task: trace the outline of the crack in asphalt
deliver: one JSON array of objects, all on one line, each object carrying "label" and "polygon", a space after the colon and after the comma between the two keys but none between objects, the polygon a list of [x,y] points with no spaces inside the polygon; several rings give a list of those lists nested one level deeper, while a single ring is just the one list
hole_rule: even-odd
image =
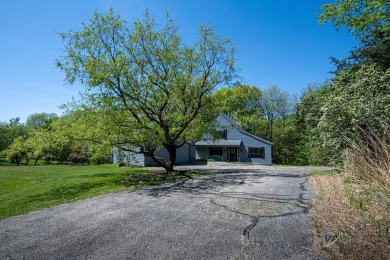
[{"label": "crack in asphalt", "polygon": [[[239,192],[223,192],[210,188],[208,184],[219,183],[218,175],[212,176],[214,177],[199,180],[194,183],[189,183],[185,180],[166,187],[158,187],[157,189],[153,188],[150,190],[153,196],[160,196],[166,193],[177,193],[184,192],[201,195],[209,195],[221,198],[245,200],[260,201],[271,203],[283,204],[285,205],[289,204],[302,209],[303,213],[306,214],[310,211],[305,201],[304,196],[306,192],[305,181],[299,183],[299,190],[301,191],[298,196],[295,203],[288,200],[291,200],[290,195],[281,195],[290,198],[276,198],[281,194],[262,194]],[[209,200],[213,205],[221,207],[230,212],[244,216],[249,218],[251,222],[248,226],[243,229],[241,240],[242,246],[249,246],[249,239],[251,230],[256,226],[261,218],[269,218],[282,217],[297,214],[302,211],[294,211],[285,213],[269,215],[258,215],[256,216],[235,210],[226,205],[215,202],[215,200],[205,196],[193,196],[196,197],[201,197]],[[240,185],[244,184],[248,176],[244,173],[239,176],[233,176],[225,175],[224,178],[223,183],[227,182],[230,184]],[[249,177],[264,178],[262,177],[300,178],[305,177],[305,175],[295,174],[255,174]],[[230,173],[225,171],[216,173],[219,175],[221,173],[228,174]],[[242,179],[237,180],[237,177],[241,177]]]},{"label": "crack in asphalt", "polygon": [[[299,183],[299,188],[301,192],[298,197],[297,201],[299,204],[286,201],[286,199],[282,199],[269,196],[262,197],[257,194],[240,193],[224,192],[217,192],[215,191],[207,192],[207,194],[216,196],[222,198],[228,198],[246,200],[264,201],[272,203],[292,204],[297,207],[302,208],[303,213],[307,214],[309,210],[309,206],[302,206],[307,204],[304,200],[304,195],[306,190],[305,186],[305,182]],[[214,205],[222,208],[230,212],[238,214],[250,218],[251,223],[243,229],[242,235],[240,240],[243,247],[249,246],[250,242],[250,233],[253,228],[257,225],[261,218],[269,218],[282,217],[297,214],[299,214],[299,211],[296,211],[285,213],[269,215],[257,215],[257,216],[249,214],[233,209],[226,205],[218,203],[213,199],[208,200]],[[249,196],[257,197],[256,198],[240,197],[236,197],[240,195]],[[241,181],[240,184],[241,184],[245,181]],[[198,194],[202,192],[197,191]],[[279,194],[272,194],[277,196]]]},{"label": "crack in asphalt", "polygon": [[[305,186],[305,182],[301,182],[300,184],[299,182],[299,188],[302,192],[299,195],[299,199],[297,200],[300,204],[307,205],[309,205],[305,202],[304,201],[304,195],[306,190]],[[307,206],[301,206],[303,209],[303,213],[308,214],[309,210],[309,207]]]},{"label": "crack in asphalt", "polygon": [[243,233],[241,237],[241,244],[244,246],[248,246],[249,244],[249,236],[250,232],[256,225],[259,221],[259,217],[258,217],[248,214],[238,211],[231,209],[227,206],[222,204],[219,204],[214,201],[214,199],[211,199],[210,202],[215,205],[223,208],[228,211],[245,216],[250,218],[252,222],[251,223],[250,225],[244,228]]}]

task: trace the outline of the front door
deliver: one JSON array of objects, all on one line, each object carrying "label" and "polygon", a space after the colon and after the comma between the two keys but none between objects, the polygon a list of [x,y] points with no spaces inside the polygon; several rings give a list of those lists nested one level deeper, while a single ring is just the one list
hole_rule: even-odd
[{"label": "front door", "polygon": [[228,161],[238,161],[238,148],[229,147],[228,149],[227,147],[227,151]]}]

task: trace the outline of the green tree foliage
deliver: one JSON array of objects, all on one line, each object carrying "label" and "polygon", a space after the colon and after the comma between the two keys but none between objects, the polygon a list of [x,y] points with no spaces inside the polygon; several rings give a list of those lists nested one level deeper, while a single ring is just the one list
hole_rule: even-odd
[{"label": "green tree foliage", "polygon": [[[94,164],[112,163],[111,157],[112,145],[105,145],[102,140],[107,141],[109,137],[116,138],[114,135],[110,135],[111,128],[109,124],[110,122],[98,117],[95,113],[76,110],[71,110],[69,113],[54,121],[50,124],[50,128],[45,130],[50,133],[51,139],[53,140],[51,150],[56,151],[57,152],[50,152],[59,160],[67,160],[76,163],[82,163],[90,162]],[[111,140],[113,143],[115,140]]]},{"label": "green tree foliage", "polygon": [[31,150],[26,141],[27,138],[23,136],[20,136],[13,140],[13,142],[8,148],[5,152],[10,161],[16,164],[16,165],[20,165],[20,164],[22,160],[26,160],[26,164],[28,163],[29,159],[29,154]]},{"label": "green tree foliage", "polygon": [[293,104],[291,95],[286,91],[282,90],[277,86],[274,85],[262,91],[261,102],[263,110],[263,113],[268,125],[267,130],[267,139],[273,143],[274,122],[279,119],[282,122],[281,127],[284,127],[284,122],[287,122],[288,116],[292,113],[293,109]]},{"label": "green tree foliage", "polygon": [[341,161],[341,155],[348,147],[350,143],[354,141],[358,142],[364,139],[363,131],[378,133],[383,132],[382,124],[388,122],[389,114],[389,79],[390,53],[390,2],[383,0],[335,0],[334,3],[323,5],[319,20],[321,24],[330,22],[338,29],[343,26],[347,27],[356,38],[361,41],[361,45],[352,50],[350,56],[342,60],[331,58],[336,66],[335,76],[332,86],[309,91],[302,97],[299,114],[300,121],[299,125],[303,128],[312,149],[318,147],[312,154],[316,155],[312,160],[317,160],[321,162]]},{"label": "green tree foliage", "polygon": [[[227,39],[220,38],[210,27],[200,26],[198,40],[191,46],[184,43],[178,32],[178,28],[168,16],[165,26],[157,26],[154,20],[147,12],[142,20],[137,20],[131,25],[111,10],[105,15],[95,13],[87,25],[83,25],[83,29],[77,32],[68,32],[60,34],[65,44],[65,55],[57,60],[57,65],[65,74],[67,82],[72,83],[78,81],[85,86],[84,99],[84,106],[80,106],[79,110],[84,112],[84,123],[90,126],[105,125],[105,135],[101,133],[98,140],[113,144],[122,149],[143,154],[150,157],[169,172],[173,171],[173,166],[176,160],[176,149],[191,140],[198,139],[208,128],[213,115],[210,101],[213,90],[220,85],[229,83],[235,75],[234,62],[235,50]],[[164,147],[170,155],[168,161],[158,157],[155,152]]]},{"label": "green tree foliage", "polygon": [[321,137],[324,147],[335,151],[335,158],[339,158],[340,153],[353,141],[365,140],[366,136],[362,135],[362,131],[372,132],[382,136],[383,130],[382,123],[389,122],[390,114],[390,69],[384,72],[379,66],[373,65],[363,65],[357,72],[350,70],[345,71],[336,77],[334,81],[333,91],[332,91],[321,109],[323,114],[320,120],[319,126],[321,131]]},{"label": "green tree foliage", "polygon": [[29,130],[26,126],[20,123],[20,118],[16,117],[18,118],[13,118],[9,120],[9,123],[4,122],[0,122],[0,152],[6,150],[12,143],[16,138],[21,136],[25,136],[28,134]]},{"label": "green tree foliage", "polygon": [[328,97],[332,90],[332,83],[329,81],[327,81],[322,84],[315,83],[309,84],[304,89],[301,96],[299,110],[296,111],[302,123],[302,127],[303,127],[305,131],[310,131],[315,128],[316,128],[321,118],[323,113],[321,109]]},{"label": "green tree foliage", "polygon": [[23,159],[27,165],[30,160],[34,160],[34,164],[37,165],[39,160],[43,159],[48,162],[52,161],[56,161],[63,162],[67,160],[69,155],[72,151],[72,140],[64,136],[61,132],[45,129],[39,129],[41,130],[32,131],[27,135],[17,137],[8,148],[4,152],[11,161],[18,166]]},{"label": "green tree foliage", "polygon": [[265,139],[270,140],[273,144],[273,152],[272,150],[273,160],[276,163],[291,164],[303,164],[302,160],[299,159],[300,151],[297,147],[299,140],[299,136],[296,131],[296,125],[294,122],[295,118],[293,116],[294,108],[296,104],[295,98],[289,93],[274,85],[262,91],[261,104],[262,110],[263,108],[264,119],[266,123],[266,135]]},{"label": "green tree foliage", "polygon": [[350,32],[359,39],[363,39],[370,36],[373,31],[379,31],[384,32],[390,30],[390,2],[387,0],[336,0],[334,3],[326,4],[321,7],[323,12],[319,15],[319,19],[320,25],[330,21],[337,29],[345,26],[350,29]]},{"label": "green tree foliage", "polygon": [[[61,163],[68,160],[70,154],[81,154],[89,147],[79,140],[75,139],[75,135],[70,134],[71,129],[66,127],[72,127],[76,126],[65,123],[74,119],[65,116],[53,121],[47,129],[42,129],[41,131],[47,140],[49,144],[46,148],[48,153],[46,160],[56,160]],[[76,133],[76,135],[84,135],[81,131]],[[95,127],[95,124],[90,126]],[[77,130],[77,128],[73,130]]]},{"label": "green tree foliage", "polygon": [[37,130],[41,128],[42,127],[49,125],[52,120],[59,117],[54,113],[49,113],[51,114],[45,113],[37,113],[29,115],[26,121],[26,126],[34,130]]},{"label": "green tree foliage", "polygon": [[[45,160],[48,164],[52,161],[62,162],[69,161],[73,158],[84,158],[87,162],[92,156],[96,156],[92,161],[95,163],[106,163],[112,158],[108,148],[104,148],[97,144],[93,143],[88,143],[81,141],[81,138],[75,138],[75,136],[83,136],[83,129],[77,128],[77,124],[71,124],[68,122],[77,122],[77,119],[68,115],[60,118],[54,118],[46,121],[45,125],[37,130],[31,130],[27,133],[19,137],[14,139],[10,146],[2,153],[8,156],[10,160],[18,165],[22,160],[26,160],[26,165],[30,160],[34,160],[34,164],[37,165],[39,160]],[[96,132],[100,132],[97,128]],[[76,129],[69,129],[72,127]]]},{"label": "green tree foliage", "polygon": [[358,70],[361,66],[361,65],[366,63],[371,64],[376,64],[384,70],[390,68],[390,31],[385,32],[373,32],[371,38],[363,39],[361,45],[357,47],[350,51],[350,55],[346,58],[340,60],[332,56],[331,59],[332,63],[336,65],[336,70],[332,72],[336,74],[344,71],[349,69]]},{"label": "green tree foliage", "polygon": [[305,151],[301,145],[301,133],[297,130],[297,126],[294,115],[289,115],[287,120],[279,119],[274,122],[273,133],[273,161],[280,164],[299,165],[306,165],[308,160],[305,160]]},{"label": "green tree foliage", "polygon": [[307,85],[307,86],[303,91],[298,105],[296,106],[294,115],[296,127],[296,132],[299,137],[299,148],[300,158],[303,164],[316,165],[325,165],[330,164],[329,155],[333,149],[328,151],[322,147],[322,142],[320,136],[321,133],[318,125],[323,114],[322,108],[327,100],[332,91],[332,84],[329,80],[321,84],[315,83]]},{"label": "green tree foliage", "polygon": [[42,159],[44,157],[48,158],[50,157],[49,152],[49,148],[47,148],[51,145],[51,141],[48,137],[47,133],[44,132],[46,131],[34,131],[29,134],[28,138],[25,139],[24,143],[28,148],[28,152],[26,158],[34,160],[34,165],[38,165],[38,160]]},{"label": "green tree foliage", "polygon": [[326,4],[321,7],[323,11],[319,17],[320,24],[330,22],[338,28],[345,26],[349,28],[351,33],[361,41],[361,45],[350,51],[350,56],[342,60],[332,57],[332,61],[336,66],[336,74],[348,69],[353,69],[358,70],[363,63],[376,64],[386,71],[390,66],[390,2],[386,0],[336,0],[336,3]]},{"label": "green tree foliage", "polygon": [[90,150],[90,161],[94,164],[104,164],[111,163],[112,161],[112,147],[107,145],[100,145],[92,144],[89,146]]},{"label": "green tree foliage", "polygon": [[308,164],[325,164],[340,163],[342,160],[342,154],[349,146],[353,142],[357,142],[368,137],[363,132],[372,132],[379,135],[384,133],[382,125],[389,120],[390,116],[390,74],[388,69],[385,73],[380,66],[376,65],[363,64],[359,70],[350,69],[338,74],[332,83],[326,82],[321,85],[307,87],[303,93],[300,103],[296,111],[297,124],[298,132],[302,133],[302,150],[306,151],[304,157]]}]

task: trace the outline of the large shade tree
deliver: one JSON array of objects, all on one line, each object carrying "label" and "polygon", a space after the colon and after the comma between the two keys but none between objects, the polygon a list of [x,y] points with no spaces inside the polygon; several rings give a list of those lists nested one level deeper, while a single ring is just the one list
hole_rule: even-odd
[{"label": "large shade tree", "polygon": [[[198,40],[192,45],[184,43],[178,32],[178,26],[167,16],[166,24],[159,26],[147,11],[143,19],[134,21],[132,25],[111,10],[106,14],[95,13],[88,24],[84,24],[80,31],[71,31],[60,34],[64,41],[65,55],[57,59],[57,66],[65,73],[66,81],[72,84],[79,81],[84,87],[84,101],[81,110],[88,112],[96,120],[104,120],[102,124],[106,130],[107,136],[100,135],[97,141],[110,143],[124,150],[140,153],[150,157],[168,172],[173,171],[173,166],[176,160],[176,149],[201,136],[207,129],[212,117],[210,101],[213,90],[223,84],[229,84],[235,75],[234,62],[235,50],[228,39],[223,38],[214,33],[213,28],[200,25]],[[170,155],[168,160],[158,157],[156,152],[164,147]]]}]

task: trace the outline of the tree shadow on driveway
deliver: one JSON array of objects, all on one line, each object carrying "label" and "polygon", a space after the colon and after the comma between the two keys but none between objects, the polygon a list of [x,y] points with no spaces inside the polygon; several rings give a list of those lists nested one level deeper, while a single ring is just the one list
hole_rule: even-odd
[{"label": "tree shadow on driveway", "polygon": [[[308,199],[304,197],[306,193],[305,182],[305,175],[299,174],[287,174],[283,173],[273,174],[262,172],[246,171],[237,173],[237,169],[233,174],[225,171],[214,172],[213,175],[194,179],[187,179],[179,182],[160,185],[160,186],[148,188],[142,191],[142,194],[154,197],[169,197],[175,194],[185,194],[198,197],[211,198],[215,197],[240,200],[244,201],[260,201],[266,203],[273,203],[291,205],[300,209],[306,214],[309,209]],[[278,190],[277,192],[267,193],[249,191],[247,189],[238,187],[246,184],[253,185],[267,185],[268,181],[262,179],[266,177],[283,178],[288,178],[297,179],[295,192],[287,193],[283,190]],[[303,180],[298,180],[299,177]]]},{"label": "tree shadow on driveway", "polygon": [[[190,195],[187,197],[204,199],[208,200],[217,212],[221,210],[229,214],[234,214],[248,219],[248,225],[242,228],[241,241],[243,245],[249,243],[249,236],[252,229],[259,223],[260,219],[269,219],[286,217],[303,214],[307,214],[309,210],[309,202],[305,195],[307,192],[305,185],[305,174],[270,173],[250,170],[251,171],[234,170],[235,174],[225,170],[223,171],[215,172],[210,176],[203,177],[196,179],[189,179],[179,182],[153,187],[143,190],[142,194],[154,197],[170,197],[176,195]],[[275,182],[282,186],[276,186],[269,189],[267,188]],[[288,189],[281,188],[289,185]]]},{"label": "tree shadow on driveway", "polygon": [[[298,174],[283,174],[285,173],[273,174],[259,171],[255,172],[252,170],[238,170],[233,170],[224,170],[222,171],[214,171],[212,175],[193,179],[187,179],[174,183],[170,183],[148,188],[144,190],[146,195],[152,196],[154,197],[169,196],[174,193],[203,194],[207,193],[212,194],[215,192],[222,194],[220,190],[228,187],[232,188],[249,183],[256,184],[264,183],[261,179],[265,177],[297,178],[304,178],[304,175]],[[243,191],[242,196],[246,194],[251,196],[262,195],[257,193],[251,194],[244,192]],[[265,194],[263,195],[286,196],[291,196],[293,195],[269,194]],[[237,191],[232,193],[237,194]]]}]

